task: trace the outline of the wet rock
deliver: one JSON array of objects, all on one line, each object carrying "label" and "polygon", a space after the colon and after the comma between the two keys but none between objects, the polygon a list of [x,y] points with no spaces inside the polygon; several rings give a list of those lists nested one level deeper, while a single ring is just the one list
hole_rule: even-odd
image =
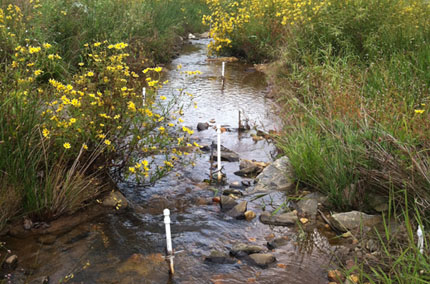
[{"label": "wet rock", "polygon": [[244,194],[239,190],[237,189],[226,189],[223,191],[223,195],[227,195],[228,196],[232,194],[234,195],[241,196]]},{"label": "wet rock", "polygon": [[[239,161],[239,155],[231,150],[223,146],[221,148],[221,159],[222,161],[235,162]],[[214,145],[214,150],[212,154],[212,158],[215,162],[217,158],[217,147],[218,146]],[[206,146],[205,146],[201,148],[203,151],[207,151],[207,150]],[[209,150],[210,152],[210,147],[212,146],[209,146]]]},{"label": "wet rock", "polygon": [[54,235],[46,234],[48,235],[42,235],[37,238],[37,242],[44,245],[50,245],[56,242],[57,237]]},{"label": "wet rock", "polygon": [[31,219],[27,218],[24,218],[23,226],[25,230],[29,230],[33,227],[33,223]]},{"label": "wet rock", "polygon": [[126,198],[118,191],[112,191],[103,199],[102,204],[103,206],[108,207],[113,207],[117,209],[123,209],[127,208],[128,204],[128,202]]},{"label": "wet rock", "polygon": [[197,37],[191,33],[188,34],[188,39],[197,39]]},{"label": "wet rock", "polygon": [[252,177],[257,175],[262,172],[263,168],[261,168],[257,166],[252,166],[250,167],[244,168],[239,170],[239,171],[234,172],[235,175],[243,177]]},{"label": "wet rock", "polygon": [[235,260],[226,253],[224,252],[213,250],[210,254],[209,256],[205,257],[205,261],[208,262],[220,264],[232,264],[236,262]]},{"label": "wet rock", "polygon": [[237,219],[241,219],[245,218],[244,214],[247,208],[247,201],[242,201],[242,202],[233,207],[227,214],[232,217]]},{"label": "wet rock", "polygon": [[253,220],[256,216],[256,213],[250,210],[248,212],[247,210],[244,214],[246,220],[249,221]]},{"label": "wet rock", "polygon": [[242,185],[243,184],[237,181],[235,181],[229,184],[230,188],[235,189],[242,189],[245,187]]},{"label": "wet rock", "polygon": [[297,203],[298,208],[301,213],[310,218],[313,219],[315,218],[318,211],[318,201],[315,199],[311,198],[307,198],[307,196],[306,196],[298,202]]},{"label": "wet rock", "polygon": [[208,129],[209,128],[209,124],[207,123],[203,123],[201,122],[197,124],[197,130],[199,131],[203,131]]},{"label": "wet rock", "polygon": [[237,202],[233,198],[229,196],[224,196],[223,194],[220,199],[220,205],[223,212],[228,211],[230,210],[237,205]]},{"label": "wet rock", "polygon": [[210,34],[209,36],[209,32],[206,32],[202,33],[198,35],[200,39],[201,38],[204,39],[209,38]]},{"label": "wet rock", "polygon": [[263,268],[265,268],[270,264],[276,261],[276,258],[271,254],[255,253],[257,254],[250,254],[249,256],[255,264]]},{"label": "wet rock", "polygon": [[238,243],[234,245],[230,251],[230,254],[233,256],[242,256],[257,253],[259,253],[264,250],[264,247],[256,245],[252,245],[243,243]]},{"label": "wet rock", "polygon": [[244,187],[248,187],[251,186],[251,181],[249,180],[242,180],[241,183]]},{"label": "wet rock", "polygon": [[285,226],[294,225],[298,221],[298,217],[296,216],[294,212],[290,212],[281,214],[277,216],[271,216],[271,214],[267,212],[263,212],[260,216],[260,221],[264,224],[279,226]]},{"label": "wet rock", "polygon": [[288,157],[284,156],[271,164],[264,169],[257,177],[258,182],[255,187],[254,192],[265,192],[275,190],[288,190],[294,186],[291,166]]},{"label": "wet rock", "polygon": [[360,228],[363,226],[372,227],[382,222],[381,216],[373,215],[369,215],[362,212],[356,211],[349,211],[351,212],[338,213],[332,215],[333,222],[333,226],[337,229],[341,231],[346,231],[355,229]]},{"label": "wet rock", "polygon": [[277,238],[273,240],[267,242],[267,246],[269,250],[275,249],[277,248],[288,244],[288,238],[284,237],[280,237],[282,238]]},{"label": "wet rock", "polygon": [[16,255],[12,255],[8,257],[7,257],[5,261],[4,262],[3,266],[7,269],[13,270],[17,267],[18,261],[18,256]]}]

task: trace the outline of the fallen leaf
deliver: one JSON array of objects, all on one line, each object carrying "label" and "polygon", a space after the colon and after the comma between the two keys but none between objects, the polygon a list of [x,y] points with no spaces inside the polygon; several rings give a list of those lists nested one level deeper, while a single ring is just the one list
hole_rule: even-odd
[{"label": "fallen leaf", "polygon": [[277,266],[280,268],[284,269],[288,266],[287,265],[282,263],[278,263]]},{"label": "fallen leaf", "polygon": [[256,279],[254,278],[248,278],[246,282],[247,283],[255,283],[256,281]]},{"label": "fallen leaf", "polygon": [[247,239],[251,242],[256,242],[256,238],[249,238]]}]

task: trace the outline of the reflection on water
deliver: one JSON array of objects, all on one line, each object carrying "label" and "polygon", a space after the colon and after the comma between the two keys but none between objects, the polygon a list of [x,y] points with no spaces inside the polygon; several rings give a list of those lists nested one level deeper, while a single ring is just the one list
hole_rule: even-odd
[{"label": "reflection on water", "polygon": [[[8,244],[11,249],[21,252],[20,263],[29,268],[30,276],[50,275],[52,283],[57,283],[67,275],[72,277],[68,283],[269,283],[326,283],[326,271],[331,247],[326,238],[313,229],[306,231],[283,227],[270,227],[259,222],[258,218],[251,221],[235,220],[221,212],[218,204],[212,202],[213,193],[201,183],[209,174],[209,160],[206,154],[197,159],[195,167],[184,168],[164,178],[153,187],[143,189],[124,184],[121,189],[130,200],[141,206],[136,210],[106,216],[94,222],[82,225],[52,242],[43,244],[35,239],[21,240],[7,239]],[[187,91],[194,94],[198,107],[187,110],[184,117],[186,125],[196,127],[197,123],[215,119],[217,123],[237,128],[239,110],[261,129],[277,129],[280,125],[273,103],[265,99],[266,85],[263,75],[240,63],[228,63],[226,69],[226,79],[223,91],[220,82],[221,62],[207,62],[205,47],[209,40],[199,40],[190,45],[179,58],[173,61],[171,69],[180,63],[184,70],[199,70],[204,73],[192,84],[187,85]],[[211,264],[204,261],[205,256],[209,255],[211,250],[228,251],[236,241],[266,246],[267,240],[284,237],[289,241],[284,245],[272,251],[278,261],[269,268],[263,269],[249,264],[245,258],[234,264]],[[242,158],[270,161],[275,148],[265,141],[254,142],[248,132],[239,136],[236,131],[222,133],[223,145],[238,153]],[[176,273],[172,278],[163,257],[165,250],[164,228],[162,211],[165,207],[171,210],[173,246],[177,252],[174,260]],[[175,72],[169,72],[166,76],[170,83],[163,91],[166,95],[178,88],[182,88],[183,76]],[[213,128],[194,134],[201,144],[210,144],[217,132]],[[224,163],[228,181],[241,181],[241,177],[231,174],[240,167],[237,163]],[[245,197],[249,202],[248,208],[260,214],[267,201],[263,198],[251,201],[251,197]],[[286,201],[282,193],[276,193],[269,197],[274,208]]]}]

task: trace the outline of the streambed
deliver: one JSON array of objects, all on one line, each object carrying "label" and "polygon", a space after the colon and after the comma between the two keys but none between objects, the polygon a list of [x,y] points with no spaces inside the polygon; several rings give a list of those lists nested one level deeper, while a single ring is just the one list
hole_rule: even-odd
[{"label": "streambed", "polygon": [[[67,280],[71,283],[312,283],[327,283],[327,272],[334,247],[325,235],[315,228],[304,230],[292,227],[273,227],[263,224],[256,218],[250,221],[233,219],[221,211],[218,203],[211,202],[214,194],[203,181],[209,174],[209,155],[203,154],[197,158],[195,166],[179,169],[161,180],[153,187],[139,188],[129,183],[120,185],[120,189],[128,199],[139,206],[139,210],[127,210],[118,214],[110,214],[79,226],[67,233],[45,242],[37,238],[19,239],[9,238],[5,240],[10,250],[19,255],[20,267],[24,267],[26,272],[21,278],[30,280],[49,275],[51,283]],[[198,107],[185,110],[184,123],[195,129],[194,137],[202,144],[210,145],[217,137],[213,122],[207,131],[195,131],[197,123],[213,120],[231,130],[222,133],[222,145],[237,153],[243,159],[271,162],[276,151],[275,147],[265,140],[255,141],[251,138],[252,131],[238,133],[238,111],[242,111],[242,118],[247,118],[250,124],[267,131],[280,129],[281,123],[276,114],[276,104],[264,97],[268,91],[263,74],[248,66],[237,62],[227,63],[225,82],[223,88],[221,80],[221,62],[207,60],[206,49],[209,39],[192,41],[172,63],[166,76],[170,83],[163,89],[167,96],[170,91],[183,87],[183,75],[173,70],[181,63],[183,72],[198,70],[203,73],[191,84],[186,85],[187,91],[194,95]],[[238,259],[232,264],[218,264],[204,261],[212,250],[228,252],[235,243],[241,242],[266,246],[266,242],[274,237],[288,240],[287,244],[270,252],[278,259],[267,268],[261,268],[243,259]],[[175,256],[175,276],[169,275],[167,263],[163,260],[165,249],[164,226],[162,212],[165,207],[171,210],[173,247],[177,252]],[[274,210],[285,201],[284,193],[273,193],[262,198],[254,199],[252,195],[241,199],[248,201],[248,209],[255,211],[258,215],[264,210]],[[229,183],[245,179],[232,174],[239,169],[239,162],[225,162],[224,167]]]}]

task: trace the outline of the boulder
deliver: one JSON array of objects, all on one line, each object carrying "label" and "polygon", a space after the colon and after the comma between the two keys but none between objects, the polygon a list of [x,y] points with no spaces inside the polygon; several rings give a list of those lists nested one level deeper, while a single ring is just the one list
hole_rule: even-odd
[{"label": "boulder", "polygon": [[245,218],[244,214],[247,208],[247,201],[242,201],[242,202],[233,207],[230,211],[227,212],[228,215],[232,217],[237,219],[241,219]]},{"label": "boulder", "polygon": [[257,253],[249,255],[249,256],[254,263],[259,266],[263,268],[265,268],[270,264],[276,261],[276,258],[271,254],[270,254]]},{"label": "boulder", "polygon": [[284,190],[288,190],[294,186],[294,181],[291,166],[288,157],[284,156],[271,164],[264,169],[256,178],[258,182],[255,187],[254,192],[264,192],[276,190],[280,191]]},{"label": "boulder", "polygon": [[252,245],[243,243],[238,243],[234,245],[230,251],[230,254],[233,256],[240,256],[252,254],[257,253],[259,253],[264,250],[264,247],[256,245]]},{"label": "boulder", "polygon": [[349,230],[352,230],[360,228],[363,226],[372,227],[382,222],[381,216],[375,215],[369,215],[362,212],[356,211],[349,211],[351,212],[338,213],[331,216],[333,220],[333,225],[337,229],[345,232]]}]

